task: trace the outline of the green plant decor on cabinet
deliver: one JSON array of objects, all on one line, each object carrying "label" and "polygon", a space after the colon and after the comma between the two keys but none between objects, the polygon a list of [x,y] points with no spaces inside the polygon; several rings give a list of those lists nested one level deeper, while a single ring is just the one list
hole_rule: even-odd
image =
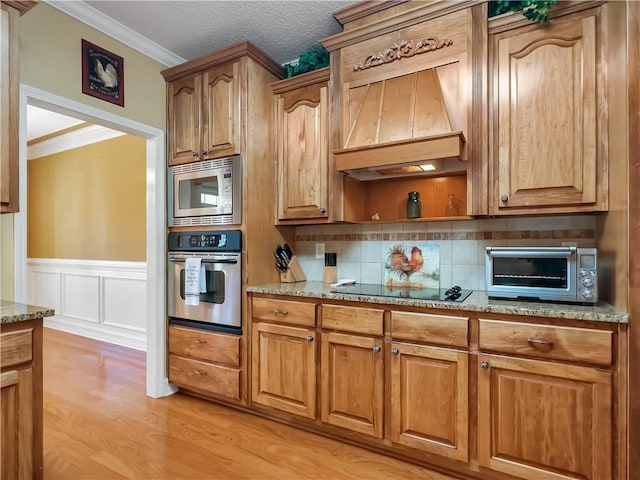
[{"label": "green plant decor on cabinet", "polygon": [[283,65],[284,77],[289,78],[298,75],[316,70],[325,67],[329,65],[329,55],[326,49],[320,45],[316,45],[310,50],[300,55],[297,62],[293,62]]},{"label": "green plant decor on cabinet", "polygon": [[542,23],[547,21],[551,7],[559,0],[491,0],[488,6],[489,18],[507,12],[516,12],[521,11],[526,18]]}]

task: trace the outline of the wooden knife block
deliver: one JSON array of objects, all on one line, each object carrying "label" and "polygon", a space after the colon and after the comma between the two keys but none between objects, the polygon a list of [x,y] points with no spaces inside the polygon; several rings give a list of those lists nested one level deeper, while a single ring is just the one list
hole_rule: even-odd
[{"label": "wooden knife block", "polygon": [[302,269],[296,256],[294,255],[289,263],[288,268],[286,272],[280,272],[280,279],[282,283],[290,283],[306,281],[306,277]]}]

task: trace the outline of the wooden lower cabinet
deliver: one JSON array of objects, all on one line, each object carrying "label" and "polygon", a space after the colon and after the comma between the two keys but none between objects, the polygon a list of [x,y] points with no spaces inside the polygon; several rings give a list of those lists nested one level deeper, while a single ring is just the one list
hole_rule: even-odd
[{"label": "wooden lower cabinet", "polygon": [[383,416],[384,394],[383,341],[377,338],[343,334],[331,332],[322,334],[321,365],[321,420],[327,423],[379,438],[383,437]]},{"label": "wooden lower cabinet", "polygon": [[612,478],[612,374],[595,368],[533,360],[480,354],[479,358],[478,401],[478,452],[480,466],[526,479],[547,480],[573,479],[604,480]]},{"label": "wooden lower cabinet", "polygon": [[391,426],[390,438],[393,442],[464,462],[469,460],[468,445],[469,416],[468,385],[468,353],[449,349],[393,342],[391,346],[390,381],[391,387],[390,404]]},{"label": "wooden lower cabinet", "polygon": [[310,418],[316,418],[316,359],[317,349],[315,339],[316,333],[314,328],[304,328],[259,322],[252,325],[252,402],[259,404],[269,406],[280,410]]},{"label": "wooden lower cabinet", "polygon": [[241,399],[240,336],[201,329],[174,325],[169,325],[169,380],[183,389],[195,391],[200,394],[220,396],[236,401]]}]

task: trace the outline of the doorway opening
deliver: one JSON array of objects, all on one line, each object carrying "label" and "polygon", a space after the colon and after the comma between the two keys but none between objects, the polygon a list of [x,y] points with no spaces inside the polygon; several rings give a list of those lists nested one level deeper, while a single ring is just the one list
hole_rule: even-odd
[{"label": "doorway opening", "polygon": [[20,150],[19,154],[20,210],[14,218],[15,299],[19,302],[27,303],[27,212],[29,207],[27,203],[27,148],[26,133],[27,105],[31,105],[140,137],[146,138],[146,263],[147,269],[145,298],[139,299],[146,303],[147,356],[146,377],[146,392],[148,396],[155,398],[171,394],[176,390],[168,383],[165,360],[166,356],[165,299],[166,286],[164,260],[166,247],[165,188],[165,148],[164,131],[54,94],[25,85],[20,86]]}]

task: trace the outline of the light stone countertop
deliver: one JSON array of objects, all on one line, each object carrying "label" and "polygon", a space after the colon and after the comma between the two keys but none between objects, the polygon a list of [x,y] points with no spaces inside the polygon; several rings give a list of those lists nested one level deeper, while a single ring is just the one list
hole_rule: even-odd
[{"label": "light stone countertop", "polygon": [[292,283],[275,283],[262,285],[248,286],[245,291],[252,293],[256,293],[302,297],[326,300],[351,301],[382,305],[391,305],[450,310],[522,315],[564,319],[619,323],[628,323],[628,314],[615,309],[610,305],[601,302],[594,306],[509,300],[501,300],[489,299],[484,291],[475,291],[463,302],[452,302],[436,300],[422,300],[407,298],[396,298],[348,294],[332,292],[335,288],[321,282],[308,281]]},{"label": "light stone countertop", "polygon": [[4,300],[0,300],[0,324],[14,323],[24,321],[38,319],[54,315],[55,311],[50,308],[24,304]]}]

